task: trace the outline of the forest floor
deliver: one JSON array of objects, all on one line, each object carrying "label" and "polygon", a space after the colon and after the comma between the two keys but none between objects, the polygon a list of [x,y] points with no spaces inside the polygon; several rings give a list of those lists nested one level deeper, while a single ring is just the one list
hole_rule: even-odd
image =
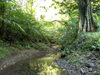
[{"label": "forest floor", "polygon": [[66,58],[62,59],[63,58],[59,59],[55,59],[55,63],[60,66],[63,70],[64,71],[68,73],[67,75],[100,75],[100,56],[99,58],[100,54],[100,53],[94,52],[95,51],[90,52],[92,51],[89,51],[85,52],[81,53],[83,52],[76,52],[72,54],[67,56]]}]

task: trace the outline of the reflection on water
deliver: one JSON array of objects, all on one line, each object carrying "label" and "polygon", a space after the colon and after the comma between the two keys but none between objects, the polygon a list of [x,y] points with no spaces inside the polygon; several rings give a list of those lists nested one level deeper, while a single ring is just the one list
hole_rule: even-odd
[{"label": "reflection on water", "polygon": [[40,57],[42,58],[38,58],[27,60],[26,60],[17,64],[11,66],[5,69],[1,72],[0,71],[0,75],[67,75],[61,70],[63,69],[59,68],[56,64],[54,64],[53,60],[55,59],[52,57]]}]

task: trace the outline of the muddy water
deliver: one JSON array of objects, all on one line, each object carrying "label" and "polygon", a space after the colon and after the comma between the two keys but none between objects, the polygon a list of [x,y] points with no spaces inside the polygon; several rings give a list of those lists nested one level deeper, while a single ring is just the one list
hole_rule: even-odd
[{"label": "muddy water", "polygon": [[68,75],[66,73],[62,71],[63,70],[52,61],[58,57],[57,55],[50,55],[48,56],[47,54],[47,56],[35,58],[30,59],[26,60],[20,62],[15,64],[16,65],[12,65],[6,68],[0,72],[0,75]]}]

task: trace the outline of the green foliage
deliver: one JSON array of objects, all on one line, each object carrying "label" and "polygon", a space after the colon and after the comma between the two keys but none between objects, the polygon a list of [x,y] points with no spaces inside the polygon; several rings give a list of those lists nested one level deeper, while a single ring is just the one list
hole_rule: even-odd
[{"label": "green foliage", "polygon": [[100,0],[92,0],[91,3],[92,1],[92,5],[93,13],[95,13],[100,16],[100,12],[99,14],[100,10]]},{"label": "green foliage", "polygon": [[[84,52],[91,51],[95,51],[100,52],[100,33],[99,32],[95,32],[93,33],[80,33],[77,38],[78,39],[74,39],[76,40],[71,44],[69,46],[68,44],[64,44],[64,46],[62,46],[62,55],[66,55],[67,57],[68,53],[70,55],[76,54],[74,53],[81,52],[77,54],[83,54]],[[74,59],[75,58],[71,57],[72,58],[68,60],[71,60],[72,59],[73,62],[74,60]],[[76,57],[75,59],[76,62]],[[67,59],[67,58],[66,57],[66,59]]]},{"label": "green foliage", "polygon": [[0,40],[0,46],[5,47],[6,46],[6,42],[5,42],[2,40]]},{"label": "green foliage", "polygon": [[62,39],[61,42],[62,47],[66,47],[66,45],[70,45],[74,42],[78,35],[78,25],[77,27],[78,23],[77,25],[77,19],[72,18],[72,19],[67,21],[66,26],[65,25],[66,29],[65,31],[62,35],[64,36],[60,39]]},{"label": "green foliage", "polygon": [[74,51],[72,49],[68,48],[64,48],[64,49],[61,53],[62,55],[66,55],[72,53]]},{"label": "green foliage", "polygon": [[24,47],[27,49],[30,49],[31,47],[32,46],[28,45]]},{"label": "green foliage", "polygon": [[98,31],[97,29],[98,33],[100,30],[100,15],[94,14],[93,17],[94,15],[94,19],[98,27]]},{"label": "green foliage", "polygon": [[8,50],[3,49],[5,48],[0,47],[0,59],[1,59],[7,56],[12,52]]},{"label": "green foliage", "polygon": [[92,51],[90,50],[99,51],[100,49],[100,44],[99,40],[100,36],[99,35],[100,33],[98,32],[94,33],[88,33],[80,34],[76,41],[74,42],[72,46],[73,46],[74,49],[79,50],[83,50],[83,51],[87,50]]},{"label": "green foliage", "polygon": [[39,50],[43,50],[41,51],[45,50],[48,50],[49,49],[48,45],[47,45],[43,43],[33,43],[33,45],[32,43],[33,47]]},{"label": "green foliage", "polygon": [[99,74],[100,74],[100,68],[98,68],[96,72]]},{"label": "green foliage", "polygon": [[[2,21],[4,21],[7,27],[6,28],[6,36],[5,40],[12,42],[20,41],[24,41],[24,40],[28,41],[37,42],[43,41],[45,42],[49,42],[48,37],[46,34],[43,33],[47,33],[45,32],[47,31],[43,30],[43,25],[44,27],[43,23],[41,23],[37,20],[36,20],[34,15],[31,13],[33,13],[35,12],[30,13],[26,11],[29,11],[27,8],[27,10],[23,10],[21,7],[21,6],[18,5],[16,1],[9,1],[6,5],[5,3],[6,8],[5,12],[6,12],[5,16],[7,17],[4,18],[3,19],[1,15],[0,17],[0,21],[2,24]],[[4,26],[1,24],[0,23],[0,36],[1,36],[2,36],[4,32],[3,31]],[[2,37],[0,37],[1,39]],[[30,11],[31,12],[31,9]]]},{"label": "green foliage", "polygon": [[78,62],[80,59],[77,57],[72,57],[69,59],[70,63],[73,63],[71,64]]},{"label": "green foliage", "polygon": [[78,35],[78,6],[77,2],[76,2],[73,0],[67,0],[69,1],[64,0],[60,1],[56,0],[52,0],[56,3],[55,6],[55,7],[60,9],[59,13],[66,16],[67,17],[68,17],[68,19],[67,21],[65,17],[65,19],[62,19],[62,22],[64,23],[60,23],[64,25],[63,32],[59,31],[61,32],[61,36],[63,37],[60,37],[61,41],[60,39],[60,43],[62,46],[62,48],[66,48],[66,45],[68,45],[72,44],[77,37]]},{"label": "green foliage", "polygon": [[[38,21],[35,17],[35,9],[32,9],[32,3],[33,5],[35,0],[33,2],[32,0],[28,1],[27,0],[28,4],[26,7],[22,7],[22,4],[18,5],[18,3],[16,0],[11,0],[8,2],[0,2],[0,7],[3,5],[5,5],[6,9],[4,9],[0,10],[0,38],[4,40],[8,41],[11,43],[13,43],[17,45],[15,46],[19,48],[26,47],[24,48],[29,49],[32,47],[39,49],[45,50],[48,49],[48,46],[46,44],[48,44],[53,43],[60,44],[62,47],[62,54],[64,55],[69,54],[76,50],[100,50],[100,36],[99,39],[97,35],[96,37],[94,32],[93,35],[87,34],[78,35],[78,12],[78,5],[76,1],[72,0],[61,0],[63,1],[56,0],[52,0],[56,3],[53,4],[55,8],[56,9],[60,9],[59,12],[60,15],[63,15],[67,18],[61,18],[61,21],[51,21],[53,22],[48,21],[44,21],[45,16],[43,15],[40,16],[41,20],[42,21]],[[99,0],[96,0],[91,2],[93,11],[93,16],[99,28],[98,29],[99,32],[100,24],[99,19],[100,21],[99,6]],[[2,17],[2,10],[6,11],[5,12],[5,18]],[[4,21],[5,25],[7,26],[6,28],[2,25],[2,21]],[[6,38],[2,38],[3,34],[4,33],[6,33]],[[72,60],[74,61],[74,59],[77,60],[77,58],[73,58]],[[5,32],[4,31],[4,27],[6,30],[6,32]],[[5,43],[2,43],[2,45],[5,45]],[[21,0],[18,2],[20,3],[21,3]],[[94,39],[94,35],[95,37],[97,39]],[[2,41],[0,40],[0,42],[4,42]],[[43,43],[47,43],[45,44]],[[99,33],[98,34],[99,36]]]},{"label": "green foliage", "polygon": [[[77,15],[78,13],[78,6],[77,2],[73,1],[75,0],[70,0],[66,1],[66,0],[61,1],[53,0],[56,4],[55,5],[56,8],[60,8],[60,9],[59,13],[62,14],[69,15],[71,18],[76,16],[77,17],[76,13]],[[73,11],[73,12],[72,13],[72,11]]]}]

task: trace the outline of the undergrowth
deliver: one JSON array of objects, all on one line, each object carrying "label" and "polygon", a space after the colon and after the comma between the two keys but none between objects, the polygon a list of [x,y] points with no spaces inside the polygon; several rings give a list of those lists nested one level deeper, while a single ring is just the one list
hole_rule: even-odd
[{"label": "undergrowth", "polygon": [[66,45],[64,49],[62,51],[62,55],[66,55],[74,53],[77,51],[81,51],[81,53],[85,51],[96,51],[100,52],[100,32],[95,32],[93,33],[83,33],[79,34],[77,38],[72,44],[68,45]]},{"label": "undergrowth", "polygon": [[17,51],[18,52],[25,50],[34,50],[34,49],[42,51],[48,51],[50,48],[50,44],[46,44],[42,42],[34,42],[36,43],[30,42],[26,42],[28,41],[23,42],[19,41],[21,42],[17,41],[14,43],[10,43],[6,41],[0,40],[0,59],[1,59],[13,54],[14,53],[15,55]]}]

